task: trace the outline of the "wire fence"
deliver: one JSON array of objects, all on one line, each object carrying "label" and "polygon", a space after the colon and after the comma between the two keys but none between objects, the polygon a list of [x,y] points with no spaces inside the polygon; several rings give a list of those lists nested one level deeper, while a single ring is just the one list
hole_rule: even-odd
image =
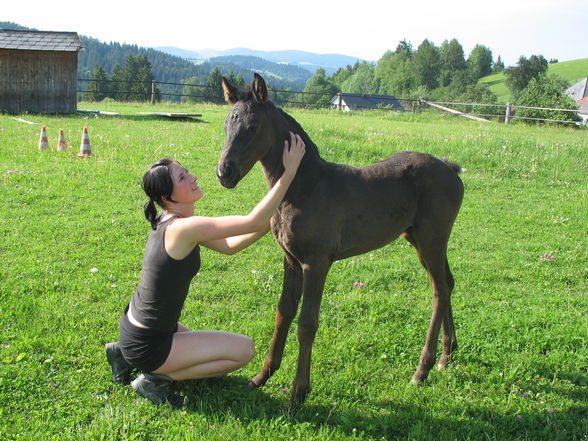
[{"label": "wire fence", "polygon": [[[364,110],[378,108],[384,110],[420,112],[426,108],[431,108],[471,119],[509,123],[516,120],[538,121],[580,125],[588,123],[588,116],[580,117],[581,121],[574,121],[555,118],[543,118],[531,116],[517,115],[521,109],[555,112],[568,112],[578,115],[578,109],[548,108],[516,105],[511,103],[503,104],[432,101],[419,98],[395,98],[401,108],[388,105],[363,105],[359,103],[348,104],[344,99],[346,94],[329,94],[270,88],[272,100],[279,105],[308,108],[337,108],[341,110]],[[78,89],[78,99],[85,99],[93,97],[123,99],[156,102],[166,97],[170,101],[223,103],[224,99],[222,89],[207,84],[183,83],[156,81],[96,80],[80,78],[78,82],[87,83],[89,87]],[[372,97],[377,95],[347,94],[357,96]]]}]

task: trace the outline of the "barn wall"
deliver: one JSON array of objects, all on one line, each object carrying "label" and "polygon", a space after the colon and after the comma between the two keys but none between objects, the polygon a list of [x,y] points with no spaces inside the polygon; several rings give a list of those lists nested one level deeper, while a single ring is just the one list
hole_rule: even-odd
[{"label": "barn wall", "polygon": [[0,49],[0,111],[11,113],[22,113],[26,112],[43,113],[68,113],[75,112],[77,108],[76,96],[77,82],[77,52],[29,51]]}]

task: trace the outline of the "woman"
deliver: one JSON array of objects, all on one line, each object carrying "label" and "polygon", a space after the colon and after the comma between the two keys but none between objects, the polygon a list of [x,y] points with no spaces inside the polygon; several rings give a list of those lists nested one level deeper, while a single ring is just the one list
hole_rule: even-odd
[{"label": "woman", "polygon": [[[233,254],[252,244],[269,230],[269,220],[276,211],[295,175],[305,151],[305,145],[299,136],[291,133],[290,144],[286,139],[283,154],[284,173],[268,193],[247,216],[203,217],[195,215],[195,204],[203,195],[196,178],[177,162],[169,159],[163,159],[152,165],[143,177],[143,187],[149,199],[145,206],[145,215],[152,227],[145,251],[139,284],[120,321],[120,341],[106,344],[107,358],[112,369],[112,378],[115,382],[129,384],[131,368],[141,369],[142,374],[132,382],[133,389],[140,395],[157,404],[168,402],[177,408],[183,406],[184,398],[174,393],[172,385],[175,380],[197,379],[221,376],[240,368],[250,361],[255,353],[253,341],[244,335],[218,331],[192,331],[178,322],[190,283],[200,268],[200,245],[225,254]],[[157,217],[156,202],[164,211]]]}]

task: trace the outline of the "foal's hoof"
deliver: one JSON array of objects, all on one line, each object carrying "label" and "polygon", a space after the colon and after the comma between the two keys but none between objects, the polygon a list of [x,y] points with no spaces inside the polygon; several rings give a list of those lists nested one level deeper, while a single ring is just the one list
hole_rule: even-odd
[{"label": "foal's hoof", "polygon": [[306,390],[302,391],[297,391],[295,387],[289,401],[283,410],[286,415],[292,415],[299,411],[302,407],[310,390],[310,388]]},{"label": "foal's hoof", "polygon": [[298,412],[301,408],[302,404],[299,400],[291,399],[284,407],[284,414],[287,415],[293,415]]},{"label": "foal's hoof", "polygon": [[410,382],[411,384],[420,386],[424,384],[426,380],[428,375],[424,375],[416,373],[415,373],[412,378]]},{"label": "foal's hoof", "polygon": [[249,381],[247,386],[249,390],[251,390],[258,389],[260,386],[256,384],[252,381]]}]

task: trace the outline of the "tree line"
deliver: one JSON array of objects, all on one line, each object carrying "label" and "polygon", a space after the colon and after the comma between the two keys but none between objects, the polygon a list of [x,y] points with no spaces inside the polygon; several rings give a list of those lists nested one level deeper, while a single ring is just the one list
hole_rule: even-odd
[{"label": "tree line", "polygon": [[[323,69],[318,69],[302,91],[309,93],[301,98],[306,105],[329,106],[332,98],[338,93],[355,93],[389,95],[405,100],[423,98],[439,101],[467,103],[496,104],[497,98],[480,79],[490,74],[504,71],[507,86],[511,91],[514,101],[521,106],[529,106],[572,109],[576,108],[575,101],[562,93],[568,86],[567,82],[560,78],[546,75],[548,64],[558,62],[554,60],[547,61],[542,55],[533,55],[528,58],[521,56],[515,66],[506,67],[500,56],[494,59],[491,49],[479,44],[474,47],[466,59],[462,46],[457,39],[445,40],[439,48],[426,38],[415,50],[410,42],[401,40],[394,51],[388,51],[375,63],[364,62],[342,68],[329,77]],[[536,109],[520,109],[518,116],[577,121],[581,119],[575,114],[568,112],[553,113]],[[485,113],[502,114],[503,110],[497,107],[493,110],[487,107]],[[461,111],[473,112],[472,106],[462,106]]]},{"label": "tree line", "polygon": [[[479,79],[493,72],[501,72],[505,67],[500,56],[494,61],[491,49],[477,44],[466,59],[463,48],[457,39],[447,40],[439,47],[426,38],[415,50],[410,42],[401,40],[394,51],[388,51],[375,63],[364,62],[342,68],[331,76],[326,76],[324,70],[318,70],[305,86],[304,92],[335,94],[339,92],[390,95],[403,99],[411,99],[421,97],[446,100],[450,99],[471,102],[493,102],[496,97],[486,88],[478,84]],[[320,104],[327,98],[310,96],[306,99]]]}]

